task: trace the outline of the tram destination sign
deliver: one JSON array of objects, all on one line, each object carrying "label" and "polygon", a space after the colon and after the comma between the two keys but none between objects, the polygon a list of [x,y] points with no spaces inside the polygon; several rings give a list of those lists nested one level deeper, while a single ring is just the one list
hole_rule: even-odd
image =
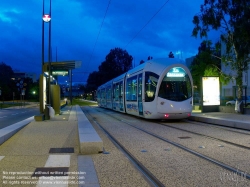
[{"label": "tram destination sign", "polygon": [[184,77],[185,75],[185,71],[180,67],[175,67],[171,69],[170,70],[167,74],[167,77]]}]

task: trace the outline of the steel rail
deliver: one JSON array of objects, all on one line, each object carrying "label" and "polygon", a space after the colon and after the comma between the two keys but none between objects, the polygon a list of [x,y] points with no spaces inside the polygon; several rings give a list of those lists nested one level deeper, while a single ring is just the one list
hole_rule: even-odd
[{"label": "steel rail", "polygon": [[175,127],[168,125],[160,123],[156,123],[170,128],[171,128],[179,130],[190,133],[197,135],[202,136],[209,139],[220,141],[231,145],[245,149],[250,150],[250,147],[238,144],[225,140],[217,138],[210,136],[195,132],[184,129],[183,129],[176,127]]},{"label": "steel rail", "polygon": [[111,115],[106,113],[106,115],[107,115],[130,126],[136,128],[136,129],[144,132],[154,137],[171,144],[188,152],[203,159],[213,163],[223,168],[235,173],[236,174],[242,176],[242,174],[244,175],[246,179],[250,180],[250,174],[247,173],[243,171],[228,165],[224,163],[212,158],[195,151],[191,149],[187,148],[187,147],[172,141],[160,136],[156,134],[143,129],[129,123],[123,120],[117,118]]},{"label": "steel rail", "polygon": [[150,186],[161,187],[165,187],[165,185],[160,182],[143,164],[127,150],[120,142],[105,129],[101,124],[97,122],[95,118],[90,115],[88,110],[86,110],[91,117],[92,119],[108,137],[114,144],[118,149],[122,151],[125,155],[138,170],[144,176],[146,180],[149,184]]},{"label": "steel rail", "polygon": [[[250,130],[238,128],[227,126],[220,125],[203,122],[198,121],[200,122],[198,122],[190,120],[186,119],[188,120],[185,120],[185,122],[191,123],[195,125],[198,125],[197,123],[201,123],[199,125],[213,127],[214,128],[222,129],[226,131],[233,132],[241,134],[250,135]],[[248,131],[246,132],[239,132],[241,131]]]}]

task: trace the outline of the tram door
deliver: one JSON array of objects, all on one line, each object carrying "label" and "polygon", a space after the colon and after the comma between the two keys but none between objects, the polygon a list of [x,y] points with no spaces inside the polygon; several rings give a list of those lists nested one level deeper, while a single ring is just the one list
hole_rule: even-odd
[{"label": "tram door", "polygon": [[121,112],[122,111],[124,110],[123,101],[123,82],[122,81],[118,83],[119,85],[118,84],[119,90],[119,104],[120,108],[119,106]]},{"label": "tram door", "polygon": [[138,75],[138,103],[139,115],[143,115],[143,111],[142,96],[142,73]]}]

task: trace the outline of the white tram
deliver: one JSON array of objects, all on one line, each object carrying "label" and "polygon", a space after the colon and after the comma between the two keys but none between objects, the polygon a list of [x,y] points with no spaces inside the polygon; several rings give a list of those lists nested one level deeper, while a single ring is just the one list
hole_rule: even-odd
[{"label": "white tram", "polygon": [[121,112],[149,119],[180,119],[189,117],[191,115],[192,109],[193,80],[189,69],[182,63],[178,60],[171,58],[166,58],[162,59],[153,59],[146,62],[100,86],[97,90],[97,101],[99,106]]}]

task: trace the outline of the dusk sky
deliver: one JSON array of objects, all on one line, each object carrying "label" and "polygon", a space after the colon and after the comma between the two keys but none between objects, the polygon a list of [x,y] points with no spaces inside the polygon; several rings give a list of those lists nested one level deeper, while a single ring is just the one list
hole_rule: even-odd
[{"label": "dusk sky", "polygon": [[[116,47],[124,49],[134,58],[133,65],[137,66],[141,60],[146,61],[148,56],[155,58],[166,58],[171,50],[174,54],[175,58],[179,58],[183,60],[197,54],[197,50],[202,40],[198,38],[191,37],[192,31],[194,26],[192,22],[193,16],[200,12],[200,6],[204,0],[189,1],[185,0],[128,0],[124,1],[116,0],[52,0],[52,7],[51,24],[52,33],[51,37],[52,51],[52,61],[56,61],[77,60],[82,61],[82,67],[73,71],[73,82],[84,83],[87,79],[88,73],[98,70],[98,66],[104,61],[107,54]],[[12,69],[27,72],[33,72],[41,75],[42,51],[42,0],[9,0],[7,1],[1,1],[0,12],[0,27],[1,31],[0,40],[0,62],[3,62],[12,67]],[[45,62],[48,61],[48,25],[46,22],[45,27]],[[45,13],[49,13],[49,0],[44,0],[45,4]],[[219,39],[218,35],[209,35],[209,39],[215,41]]]}]

